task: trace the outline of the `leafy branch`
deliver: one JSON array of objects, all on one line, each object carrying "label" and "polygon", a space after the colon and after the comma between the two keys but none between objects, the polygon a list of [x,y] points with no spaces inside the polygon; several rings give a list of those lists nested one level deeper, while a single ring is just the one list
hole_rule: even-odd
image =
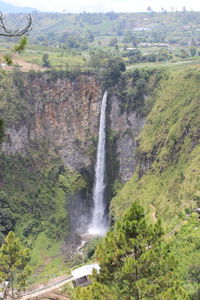
[{"label": "leafy branch", "polygon": [[14,46],[13,50],[11,50],[11,52],[5,55],[4,55],[3,59],[8,65],[12,65],[13,62],[12,59],[15,54],[20,53],[25,50],[25,48],[27,44],[27,37],[22,37],[17,45]]}]

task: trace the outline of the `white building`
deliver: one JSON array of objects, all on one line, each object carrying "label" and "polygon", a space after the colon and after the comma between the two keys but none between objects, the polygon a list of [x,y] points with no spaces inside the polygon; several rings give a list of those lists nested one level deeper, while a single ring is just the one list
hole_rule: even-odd
[{"label": "white building", "polygon": [[74,286],[85,286],[90,284],[91,282],[90,278],[88,277],[93,274],[92,273],[94,269],[99,273],[100,269],[99,265],[97,263],[93,263],[93,264],[86,265],[76,269],[72,271],[71,272],[73,277],[73,281],[72,281]]}]

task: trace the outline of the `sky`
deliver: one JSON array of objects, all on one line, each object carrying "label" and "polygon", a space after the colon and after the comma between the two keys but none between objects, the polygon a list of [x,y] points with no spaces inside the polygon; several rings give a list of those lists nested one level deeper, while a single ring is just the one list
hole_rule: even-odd
[{"label": "sky", "polygon": [[5,0],[3,1],[12,4],[16,6],[29,6],[37,9],[43,11],[54,11],[61,12],[65,10],[67,12],[81,12],[85,11],[90,12],[97,12],[101,11],[103,12],[107,11],[126,12],[133,12],[146,11],[148,6],[151,6],[152,9],[156,11],[160,11],[162,6],[166,10],[171,10],[172,6],[175,9],[181,10],[185,6],[187,10],[191,10],[191,9],[199,11],[200,9],[200,1],[198,0],[163,0],[72,0],[12,0]]}]

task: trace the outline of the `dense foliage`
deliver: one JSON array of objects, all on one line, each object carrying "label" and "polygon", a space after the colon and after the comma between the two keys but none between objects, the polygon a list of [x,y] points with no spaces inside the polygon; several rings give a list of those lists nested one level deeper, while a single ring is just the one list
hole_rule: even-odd
[{"label": "dense foliage", "polygon": [[112,206],[115,217],[119,216],[122,208],[126,207],[134,200],[144,203],[149,213],[162,218],[171,222],[171,217],[175,223],[177,219],[182,216],[181,209],[188,211],[192,211],[193,207],[199,205],[198,188],[199,174],[199,149],[198,142],[199,138],[198,129],[198,123],[199,75],[199,70],[192,69],[186,72],[178,72],[171,74],[169,78],[164,79],[154,95],[154,104],[145,126],[139,138],[138,156],[139,162],[138,170],[131,180],[125,186],[115,199],[113,199]]},{"label": "dense foliage", "polygon": [[119,83],[119,81],[122,76],[122,72],[125,72],[126,68],[125,63],[122,58],[114,57],[105,61],[101,75],[102,80],[104,89],[110,88]]},{"label": "dense foliage", "polygon": [[154,92],[159,85],[159,82],[166,77],[166,73],[163,69],[158,70],[154,69],[139,69],[135,68],[133,71],[129,71],[125,76],[121,77],[119,82],[117,91],[114,89],[114,93],[118,95],[121,99],[121,112],[127,111],[128,112],[135,111],[142,116],[148,115],[151,110],[155,100],[154,96]]},{"label": "dense foliage", "polygon": [[14,233],[11,230],[5,238],[4,244],[0,247],[0,282],[9,281],[9,285],[7,286],[11,289],[12,293],[12,299],[14,295],[14,289],[17,290],[21,288],[25,288],[27,277],[30,275],[31,271],[30,267],[28,267],[28,263],[30,258],[30,252],[28,248],[24,248],[21,243],[19,239],[16,238]]},{"label": "dense foliage", "polygon": [[[75,299],[149,299],[188,299],[197,300],[199,296],[199,223],[196,216],[192,217],[192,212],[200,205],[199,184],[199,113],[199,87],[200,73],[198,68],[193,68],[182,71],[170,71],[154,69],[135,69],[125,72],[125,64],[121,58],[100,53],[93,53],[93,67],[100,70],[102,82],[121,100],[121,112],[128,115],[133,111],[147,118],[144,128],[137,141],[137,155],[138,167],[131,180],[117,190],[111,204],[111,213],[116,224],[114,228],[98,246],[96,256],[100,263],[102,272],[93,276],[93,283],[89,288],[75,290]],[[44,140],[33,141],[29,150],[26,154],[0,154],[0,182],[1,186],[0,199],[0,234],[1,243],[10,230],[14,230],[26,242],[31,246],[32,264],[41,267],[48,258],[50,248],[52,256],[56,257],[60,244],[67,236],[70,230],[68,213],[66,207],[70,197],[87,186],[81,175],[65,167],[57,154],[48,152],[48,143]],[[0,110],[4,116],[4,126],[13,124],[20,125],[23,119],[30,127],[34,118],[30,111],[31,101],[27,102],[27,94],[24,87],[24,75],[16,67],[13,77],[1,73]],[[46,83],[50,85],[56,80],[68,76],[72,81],[76,78],[77,72],[48,71],[44,75]],[[179,233],[168,242],[161,229],[160,218],[167,233],[180,223],[184,222]],[[27,76],[31,79],[40,80],[42,75],[31,71]],[[91,244],[86,257],[91,258],[96,245]],[[110,137],[117,141],[117,136]],[[55,267],[48,263],[48,268]],[[140,203],[143,209],[135,203]],[[184,292],[188,288],[188,295]]]},{"label": "dense foliage", "polygon": [[77,290],[75,294],[75,299],[137,299],[170,299],[176,293],[176,299],[189,299],[177,280],[176,272],[177,263],[171,253],[169,246],[163,242],[162,237],[163,233],[159,221],[153,225],[148,224],[145,218],[144,211],[138,204],[134,203],[126,213],[122,220],[116,224],[114,230],[108,233],[106,237],[99,245],[96,252],[96,256],[101,268],[100,274],[94,276],[94,281],[92,285],[86,288]]},{"label": "dense foliage", "polygon": [[[155,222],[158,217],[162,219],[164,228],[168,232],[178,224],[182,222],[187,222],[187,219],[191,214],[199,205],[199,132],[198,128],[199,118],[199,69],[193,68],[183,72],[173,72],[168,76],[164,76],[154,94],[154,98],[153,107],[149,115],[145,126],[138,140],[137,157],[138,155],[138,168],[133,177],[125,185],[113,200],[111,204],[113,217],[117,220],[121,218],[122,211],[124,211],[135,201],[139,203],[144,207],[149,219]],[[193,277],[196,281],[192,283],[189,269],[195,274],[197,266],[192,264],[192,260],[189,260],[189,253],[195,253],[198,247],[199,223],[195,222],[189,225],[190,230],[181,232],[177,237],[177,247],[174,251],[175,254],[179,253],[178,257],[180,264],[180,277],[189,288],[191,295],[191,299],[195,299],[194,292],[198,283],[198,279],[196,275]],[[187,241],[189,247],[184,248],[185,242],[183,241]]]}]

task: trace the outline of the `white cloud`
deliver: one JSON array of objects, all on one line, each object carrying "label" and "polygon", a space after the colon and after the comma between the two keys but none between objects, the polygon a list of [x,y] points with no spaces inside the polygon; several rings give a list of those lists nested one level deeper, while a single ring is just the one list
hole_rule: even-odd
[{"label": "white cloud", "polygon": [[30,6],[38,9],[44,11],[60,11],[65,10],[69,12],[96,11],[112,11],[110,10],[125,12],[146,11],[147,7],[150,6],[155,10],[159,11],[162,7],[168,10],[172,7],[176,8],[180,10],[184,5],[189,11],[192,7],[193,10],[200,10],[200,2],[196,0],[167,0],[169,1],[161,0],[105,0],[99,1],[101,0],[76,0],[72,1],[64,0],[3,0],[14,5],[26,6]]}]

